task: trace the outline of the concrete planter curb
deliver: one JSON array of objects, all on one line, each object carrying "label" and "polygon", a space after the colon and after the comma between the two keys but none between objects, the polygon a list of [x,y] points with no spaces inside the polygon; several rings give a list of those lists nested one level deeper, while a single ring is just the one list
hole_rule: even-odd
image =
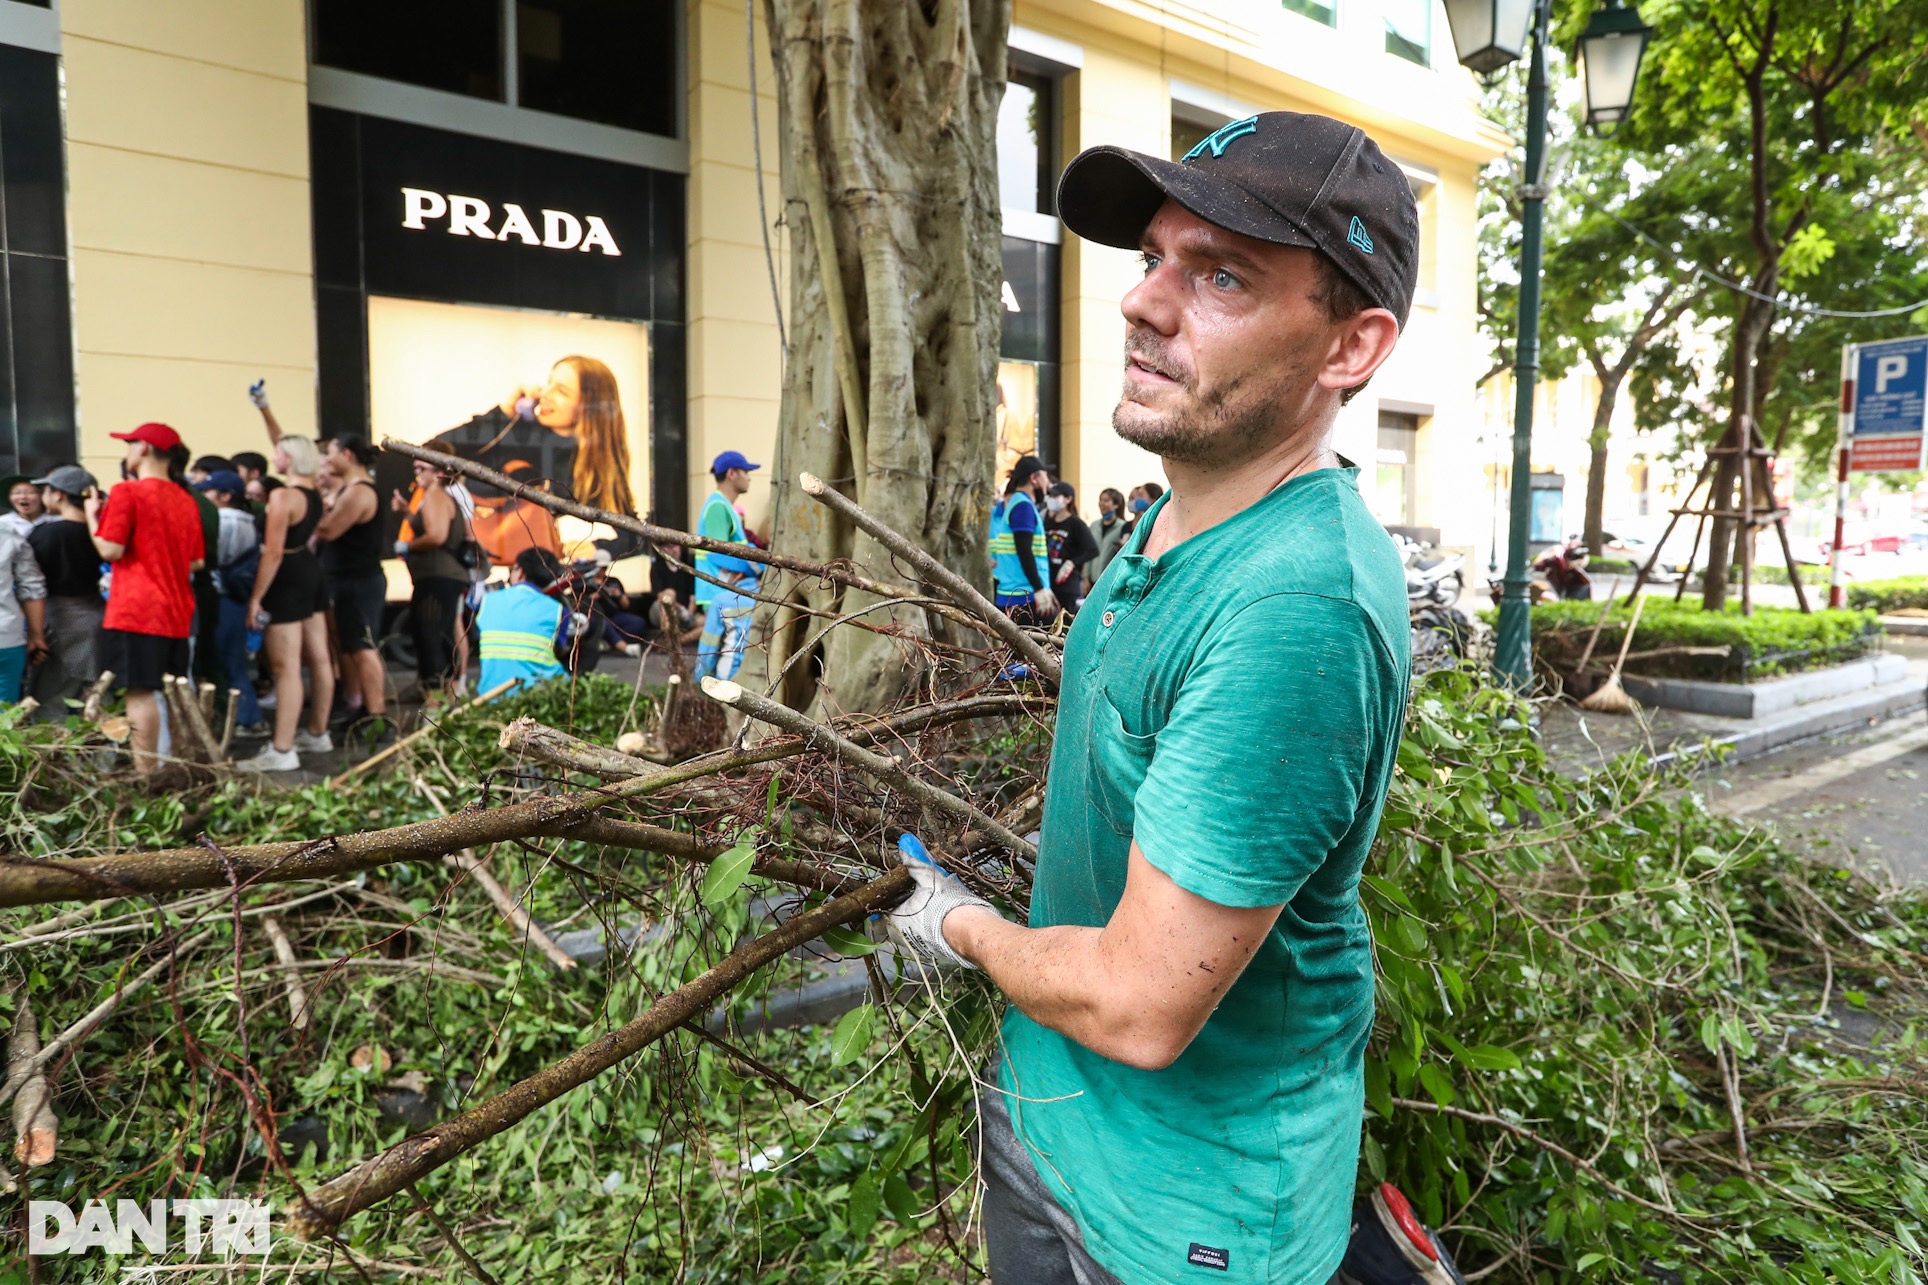
[{"label": "concrete planter curb", "polygon": [[1903,656],[1879,653],[1839,665],[1749,684],[1729,684],[1696,680],[1648,678],[1631,675],[1623,676],[1624,689],[1641,704],[1736,719],[1759,719],[1797,707],[1886,686],[1904,679],[1908,664]]}]

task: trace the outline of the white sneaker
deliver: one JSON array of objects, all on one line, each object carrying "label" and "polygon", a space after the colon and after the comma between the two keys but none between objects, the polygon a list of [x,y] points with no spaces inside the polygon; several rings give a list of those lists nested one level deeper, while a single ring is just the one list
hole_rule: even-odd
[{"label": "white sneaker", "polygon": [[325,730],[319,734],[311,733],[303,728],[297,730],[294,740],[294,750],[301,752],[316,753],[330,752],[335,748],[330,733]]},{"label": "white sneaker", "polygon": [[278,750],[271,743],[264,746],[251,758],[236,761],[233,766],[237,771],[252,772],[278,772],[298,770],[301,766],[299,758],[294,750]]}]

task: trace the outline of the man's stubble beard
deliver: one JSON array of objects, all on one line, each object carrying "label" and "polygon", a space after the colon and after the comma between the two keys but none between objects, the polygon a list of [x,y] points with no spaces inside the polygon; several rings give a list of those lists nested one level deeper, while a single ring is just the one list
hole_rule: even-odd
[{"label": "man's stubble beard", "polygon": [[[1286,408],[1299,404],[1313,379],[1309,354],[1316,341],[1304,341],[1281,352],[1276,362],[1265,364],[1216,385],[1201,396],[1193,391],[1193,377],[1179,382],[1179,390],[1192,396],[1189,404],[1163,416],[1134,399],[1132,385],[1127,383],[1112,420],[1119,437],[1164,459],[1181,464],[1231,466],[1254,458],[1297,427],[1284,419]],[[1126,341],[1156,357],[1162,344],[1157,336],[1130,335]]]}]

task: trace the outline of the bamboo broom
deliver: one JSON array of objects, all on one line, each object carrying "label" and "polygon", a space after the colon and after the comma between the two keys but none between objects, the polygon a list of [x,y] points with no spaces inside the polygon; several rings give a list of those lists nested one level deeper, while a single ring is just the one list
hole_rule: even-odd
[{"label": "bamboo broom", "polygon": [[1621,672],[1644,607],[1645,597],[1636,597],[1633,614],[1623,638],[1619,654],[1607,680],[1600,688],[1581,701],[1582,708],[1592,711],[1621,715],[1634,713],[1638,706],[1626,693],[1621,683]]}]

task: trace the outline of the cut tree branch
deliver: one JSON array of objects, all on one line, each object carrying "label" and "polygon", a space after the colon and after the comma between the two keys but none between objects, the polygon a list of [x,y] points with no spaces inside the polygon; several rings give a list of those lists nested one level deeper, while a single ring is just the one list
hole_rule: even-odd
[{"label": "cut tree branch", "polygon": [[824,750],[998,843],[1029,863],[1038,860],[1035,847],[971,804],[910,774],[893,759],[871,752],[831,728],[781,704],[747,691],[735,682],[706,677],[701,682],[705,694],[750,716],[802,737],[813,748]]},{"label": "cut tree branch", "polygon": [[806,472],[798,480],[804,492],[866,532],[891,553],[909,563],[928,582],[974,613],[1056,689],[1061,677],[1061,664],[1033,637],[962,577],[814,475]]},{"label": "cut tree branch", "polygon": [[436,1169],[515,1125],[542,1107],[609,1070],[702,1013],[757,970],[831,928],[848,924],[901,900],[913,887],[908,869],[900,867],[850,893],[795,917],[779,928],[741,946],[697,978],[656,1001],[644,1014],[582,1047],[568,1057],[532,1075],[487,1102],[405,1140],[297,1198],[286,1212],[286,1229],[303,1241],[329,1235],[350,1217],[405,1189]]},{"label": "cut tree branch", "polygon": [[[391,438],[384,438],[382,448],[479,481],[514,497],[524,499],[555,512],[631,533],[653,543],[677,544],[686,548],[732,556],[817,579],[838,582],[884,599],[921,599],[926,596],[911,589],[865,576],[843,565],[819,563],[744,544],[731,543],[663,527],[559,497],[546,490],[511,478],[474,462]],[[934,605],[930,608],[984,633],[988,624],[964,609]]]}]

